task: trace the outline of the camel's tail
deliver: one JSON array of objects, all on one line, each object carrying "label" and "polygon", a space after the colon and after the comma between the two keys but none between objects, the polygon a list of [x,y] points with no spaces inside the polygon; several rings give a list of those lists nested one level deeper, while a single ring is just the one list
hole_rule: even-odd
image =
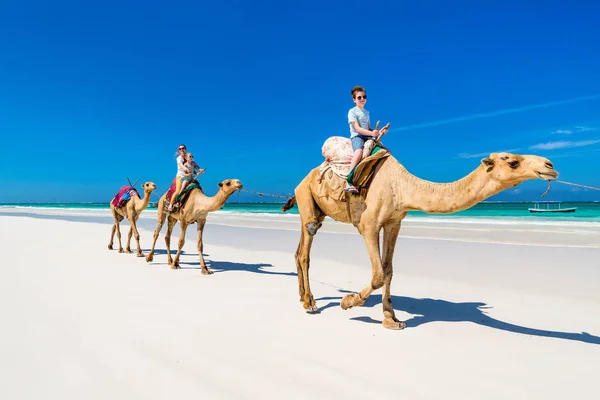
[{"label": "camel's tail", "polygon": [[294,196],[288,200],[282,208],[282,211],[285,212],[293,207],[296,202],[296,197]]}]

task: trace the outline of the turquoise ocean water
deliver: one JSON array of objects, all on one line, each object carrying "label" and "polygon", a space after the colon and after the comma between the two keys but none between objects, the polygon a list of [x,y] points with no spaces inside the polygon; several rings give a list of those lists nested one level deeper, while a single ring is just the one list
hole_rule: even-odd
[{"label": "turquoise ocean water", "polygon": [[[563,202],[559,205],[563,208],[577,207],[576,213],[529,213],[528,208],[533,207],[533,202],[482,202],[467,210],[447,215],[432,215],[420,212],[410,212],[409,217],[429,218],[458,219],[462,220],[503,219],[530,221],[572,221],[600,223],[600,202]],[[281,210],[283,203],[226,203],[221,211],[235,213],[277,215],[284,214]],[[108,203],[14,203],[12,204],[0,204],[1,208],[42,208],[75,209],[109,209]],[[298,214],[297,205],[285,214]],[[551,207],[556,207],[556,204],[551,204]]]}]

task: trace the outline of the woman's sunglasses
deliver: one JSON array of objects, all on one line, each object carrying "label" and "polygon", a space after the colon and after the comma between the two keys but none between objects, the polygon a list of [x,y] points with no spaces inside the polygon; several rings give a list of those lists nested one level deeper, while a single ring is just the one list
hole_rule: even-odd
[{"label": "woman's sunglasses", "polygon": [[367,97],[366,95],[363,96],[357,96],[356,98],[359,100],[365,99],[366,101]]}]

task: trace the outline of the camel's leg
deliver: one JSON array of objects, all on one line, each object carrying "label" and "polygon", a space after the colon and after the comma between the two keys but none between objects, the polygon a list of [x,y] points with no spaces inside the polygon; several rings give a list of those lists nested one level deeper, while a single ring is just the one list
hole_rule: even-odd
[{"label": "camel's leg", "polygon": [[[299,290],[300,302],[304,302],[305,288],[304,284],[303,269],[302,265],[300,261],[300,256],[304,257],[303,252],[305,236],[309,236],[305,233],[305,229],[301,229],[300,240],[296,251],[294,256],[297,269],[298,286]],[[309,256],[306,258],[307,262],[310,262]]]},{"label": "camel's leg", "polygon": [[116,220],[115,223],[117,237],[119,244],[119,248],[118,252],[122,254],[124,250],[123,249],[121,239],[120,224],[118,220]]},{"label": "camel's leg", "polygon": [[133,219],[134,217],[134,209],[133,204],[130,200],[126,204],[123,209],[125,217],[128,221],[130,226],[128,233],[128,236],[125,251],[127,253],[132,253],[130,243],[131,245],[131,239],[135,231]]},{"label": "camel's leg", "polygon": [[[139,257],[143,257],[144,255],[141,248],[140,243],[140,236],[139,232],[137,228],[137,220],[139,216],[135,217],[130,217],[130,221],[131,227],[130,231],[129,240],[131,237],[131,233],[133,230],[133,234],[137,244],[137,251],[136,256]],[[132,252],[131,251],[129,247],[129,242],[128,245],[129,252]]]},{"label": "camel's leg", "polygon": [[149,253],[146,257],[146,261],[149,262],[153,261],[153,257],[154,253],[155,245],[158,238],[161,230],[166,218],[167,214],[160,208],[165,206],[160,203],[159,204],[158,219],[158,223],[153,235],[153,240],[152,247]]},{"label": "camel's leg", "polygon": [[359,294],[349,294],[344,297],[341,302],[341,307],[345,310],[352,307],[363,305],[367,298],[371,295],[373,291],[383,287],[383,269],[380,255],[379,234],[380,227],[376,226],[359,226],[359,230],[364,239],[372,266],[372,275],[371,284],[363,289]]},{"label": "camel's leg", "polygon": [[199,255],[201,267],[201,273],[206,275],[213,274],[213,271],[207,268],[203,255],[203,231],[206,223],[206,219],[202,219],[197,221],[197,247]]},{"label": "camel's leg", "polygon": [[172,266],[173,262],[172,256],[170,250],[170,241],[173,229],[174,226],[177,221],[178,220],[169,216],[167,222],[167,231],[165,235],[165,241],[168,259],[168,264]]},{"label": "camel's leg", "polygon": [[176,269],[180,268],[179,264],[179,260],[180,254],[185,242],[185,236],[188,225],[185,221],[180,221],[180,237],[178,243],[178,250],[176,254],[172,264],[171,263],[171,268]]},{"label": "camel's leg", "polygon": [[[130,226],[128,233],[128,234],[125,251],[127,253],[132,253],[130,246],[131,239],[133,235],[133,228],[134,227]],[[129,220],[130,224],[131,224],[131,220]]]},{"label": "camel's leg", "polygon": [[118,220],[119,216],[116,211],[111,204],[111,212],[113,219],[113,224],[111,232],[111,237],[109,242],[108,247],[109,250],[113,250],[113,245],[114,237],[117,227]]},{"label": "camel's leg", "polygon": [[111,234],[110,241],[108,245],[108,248],[109,250],[113,250],[113,245],[114,237],[116,230],[116,222],[114,222],[111,230]]},{"label": "camel's leg", "polygon": [[391,299],[391,284],[393,273],[393,267],[392,262],[395,248],[398,236],[401,226],[401,221],[389,221],[383,227],[384,231],[383,242],[382,267],[383,271],[382,303],[384,316],[383,325],[385,328],[394,329],[402,329],[406,326],[404,322],[400,321],[396,318]]},{"label": "camel's leg", "polygon": [[314,299],[314,297],[310,288],[309,274],[310,260],[310,251],[314,236],[302,231],[299,245],[295,256],[298,275],[300,300],[303,304],[304,309],[311,313],[318,312],[318,308]]},{"label": "camel's leg", "polygon": [[302,181],[296,191],[296,198],[301,218],[301,232],[300,241],[295,256],[295,260],[297,268],[298,276],[300,300],[303,304],[303,307],[309,312],[315,312],[319,311],[310,288],[309,277],[310,253],[313,237],[321,226],[324,216],[322,212],[315,203],[307,181]]}]

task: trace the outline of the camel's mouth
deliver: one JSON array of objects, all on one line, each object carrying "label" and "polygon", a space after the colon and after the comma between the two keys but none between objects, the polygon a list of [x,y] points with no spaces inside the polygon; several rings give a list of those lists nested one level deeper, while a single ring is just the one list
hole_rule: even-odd
[{"label": "camel's mouth", "polygon": [[538,176],[540,179],[549,181],[557,178],[559,174],[556,171],[552,170],[550,171],[545,172],[535,171],[535,172]]}]

